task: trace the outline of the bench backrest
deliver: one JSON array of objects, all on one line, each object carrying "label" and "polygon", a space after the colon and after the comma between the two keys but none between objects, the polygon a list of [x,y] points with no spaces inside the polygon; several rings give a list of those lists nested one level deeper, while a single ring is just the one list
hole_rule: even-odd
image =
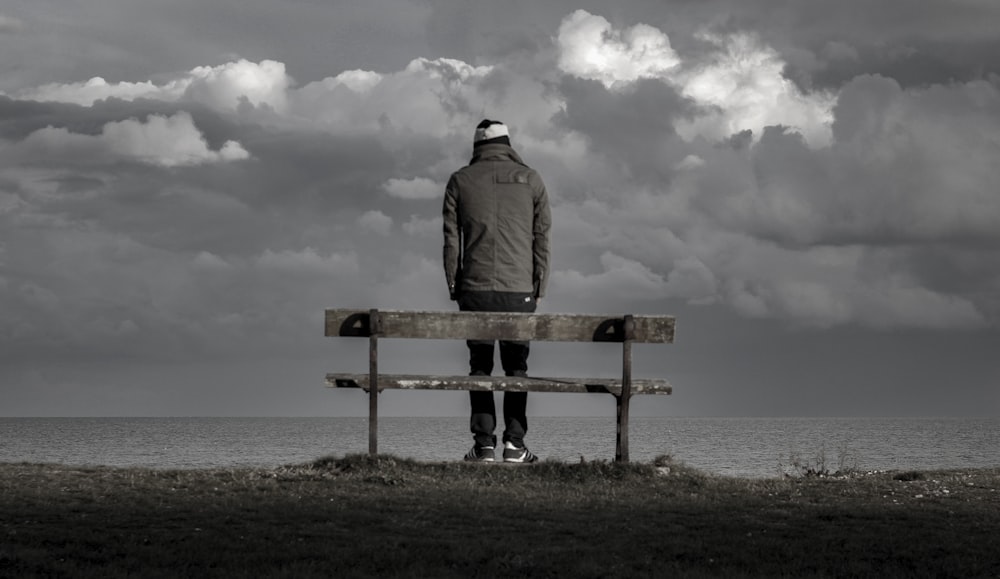
[{"label": "bench backrest", "polygon": [[595,315],[491,312],[363,310],[353,309],[327,309],[325,319],[325,337],[368,337],[372,335],[389,338],[471,339],[601,342],[623,342],[627,339],[639,343],[672,343],[674,338],[675,318],[671,316],[653,315],[629,315],[617,316]]}]

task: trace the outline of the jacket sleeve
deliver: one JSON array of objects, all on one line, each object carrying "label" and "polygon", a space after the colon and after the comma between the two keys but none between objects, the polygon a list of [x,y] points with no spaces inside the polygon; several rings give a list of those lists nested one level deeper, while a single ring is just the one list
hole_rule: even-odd
[{"label": "jacket sleeve", "polygon": [[457,286],[460,268],[461,248],[461,234],[458,216],[458,201],[456,181],[452,175],[446,187],[443,205],[443,233],[444,237],[443,256],[443,263],[447,285],[452,298],[454,299],[457,292]]},{"label": "jacket sleeve", "polygon": [[539,177],[534,199],[533,236],[532,250],[533,254],[533,275],[534,293],[536,298],[544,297],[548,280],[550,267],[550,243],[551,215],[546,188]]}]

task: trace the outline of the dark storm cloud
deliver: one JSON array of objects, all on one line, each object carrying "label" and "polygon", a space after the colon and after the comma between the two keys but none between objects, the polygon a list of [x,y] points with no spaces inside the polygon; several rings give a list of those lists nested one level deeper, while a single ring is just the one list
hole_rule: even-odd
[{"label": "dark storm cloud", "polygon": [[[2,246],[4,250],[5,333],[0,334],[6,359],[86,359],[96,356],[164,358],[204,357],[276,344],[252,328],[292,324],[283,315],[298,319],[302,312],[268,306],[270,292],[296,291],[297,280],[328,279],[316,287],[328,286],[333,274],[357,270],[351,247],[362,244],[342,226],[367,209],[379,184],[378,167],[387,166],[385,152],[371,140],[339,138],[325,133],[298,133],[295,138],[244,127],[204,107],[196,107],[195,124],[216,137],[206,141],[237,140],[251,149],[255,158],[224,166],[169,168],[112,158],[61,158],[57,148],[46,154],[23,157],[20,169],[5,172]],[[176,113],[180,105],[110,99],[88,107],[42,104],[18,108],[17,129],[4,131],[11,141],[28,143],[31,135],[50,129],[54,110],[67,137],[94,138],[107,123]],[[309,250],[310,245],[335,248],[340,252]],[[322,300],[312,299],[313,308],[321,308]],[[218,331],[231,335],[220,343]]]},{"label": "dark storm cloud", "polygon": [[[320,390],[322,372],[363,366],[365,352],[321,338],[320,312],[327,306],[449,309],[440,269],[440,193],[450,173],[469,160],[472,128],[484,115],[508,122],[516,148],[547,182],[554,212],[552,285],[543,306],[551,311],[672,312],[681,316],[680,342],[645,368],[681,384],[677,406],[652,404],[656,412],[782,412],[831,412],[887,408],[922,376],[963,376],[953,408],[977,411],[998,376],[982,342],[995,340],[1000,311],[1000,207],[996,195],[1000,97],[993,60],[992,4],[954,3],[950,9],[808,2],[775,7],[732,1],[545,4],[514,2],[477,7],[451,2],[265,5],[261,3],[64,4],[44,14],[26,2],[4,8],[0,50],[0,382],[11,391],[12,413],[70,412],[93,393],[92,412],[226,411],[269,414],[275,403],[293,413],[333,413],[309,400],[296,407],[264,385],[289,379],[297,390]],[[462,371],[461,347],[450,356],[401,355],[400,370]],[[935,408],[933,389],[917,385],[909,408]],[[560,375],[565,357],[540,355],[537,367]],[[585,355],[578,365],[600,376],[608,363]],[[179,402],[154,393],[182,379]],[[853,383],[850,400],[833,395],[842,379]],[[257,400],[226,405],[237,387]],[[74,405],[45,406],[60,396]],[[164,377],[143,376],[154,366]]]},{"label": "dark storm cloud", "polygon": [[652,174],[634,174],[635,179],[668,183],[672,168],[690,152],[690,147],[684,144],[674,128],[674,122],[695,106],[678,94],[676,89],[658,80],[646,79],[638,81],[633,89],[624,93],[612,92],[598,82],[565,77],[560,84],[560,93],[565,100],[564,109],[553,120],[554,125],[577,131],[587,137],[590,149],[647,171]]}]

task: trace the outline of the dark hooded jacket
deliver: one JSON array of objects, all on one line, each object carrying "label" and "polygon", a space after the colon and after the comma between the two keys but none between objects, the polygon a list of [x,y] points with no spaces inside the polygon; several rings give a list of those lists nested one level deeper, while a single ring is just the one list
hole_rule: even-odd
[{"label": "dark hooded jacket", "polygon": [[526,165],[511,146],[503,144],[491,143],[475,147],[470,164],[454,173],[447,184],[443,206],[444,264],[446,279],[453,297],[465,291],[494,291],[530,293],[539,299],[544,296],[549,274],[549,237],[551,218],[546,189],[538,173]]}]

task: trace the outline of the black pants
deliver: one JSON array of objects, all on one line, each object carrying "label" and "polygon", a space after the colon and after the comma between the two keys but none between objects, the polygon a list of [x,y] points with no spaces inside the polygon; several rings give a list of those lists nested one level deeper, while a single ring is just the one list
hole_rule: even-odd
[{"label": "black pants", "polygon": [[[535,312],[536,302],[531,293],[476,291],[463,293],[458,301],[461,311]],[[478,446],[495,446],[496,411],[493,391],[470,391],[471,414],[470,427]],[[502,440],[520,447],[524,446],[523,440],[528,428],[526,413],[527,392],[505,392],[503,404],[505,427]],[[526,376],[530,343],[526,341],[501,341],[499,347],[502,368],[507,376]],[[494,341],[484,340],[468,340],[467,344],[470,352],[470,375],[491,375],[494,367]]]}]

